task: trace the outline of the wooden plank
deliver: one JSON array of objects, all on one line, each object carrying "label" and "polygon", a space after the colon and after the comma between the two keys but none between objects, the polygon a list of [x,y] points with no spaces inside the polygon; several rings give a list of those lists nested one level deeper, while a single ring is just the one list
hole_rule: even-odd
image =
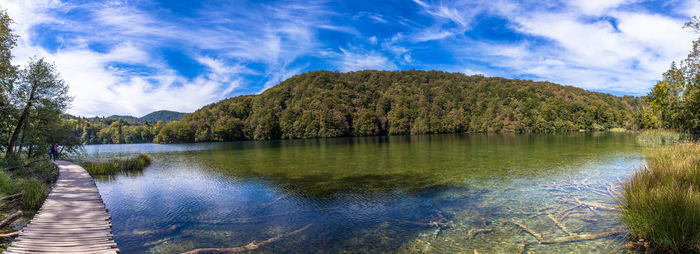
[{"label": "wooden plank", "polygon": [[96,254],[109,253],[120,253],[111,233],[111,216],[109,215],[94,181],[83,168],[70,162],[57,161],[55,162],[59,167],[59,177],[53,189],[34,218],[11,244],[4,253],[10,254],[39,253],[92,253]]}]

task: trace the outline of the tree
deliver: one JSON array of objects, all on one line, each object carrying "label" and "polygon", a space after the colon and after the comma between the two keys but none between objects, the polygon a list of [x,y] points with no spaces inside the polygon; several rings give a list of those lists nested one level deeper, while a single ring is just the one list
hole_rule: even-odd
[{"label": "tree", "polygon": [[[700,133],[700,38],[692,42],[691,50],[686,59],[680,62],[680,67],[676,67],[675,62],[668,71],[663,74],[663,80],[659,81],[653,88],[648,97],[648,102],[656,114],[660,115],[660,119],[664,127],[669,128],[675,128],[693,133]],[[683,26],[689,28],[696,33],[700,33],[700,20],[697,16]]]},{"label": "tree", "polygon": [[12,85],[16,77],[17,68],[11,64],[12,55],[11,50],[16,44],[17,35],[13,34],[10,25],[12,21],[6,11],[0,11],[0,151],[2,151],[2,147],[5,146],[8,139],[7,135],[11,132],[11,120],[15,110],[9,102],[9,94],[12,89]]},{"label": "tree", "polygon": [[[40,120],[40,118],[33,118],[31,113],[42,111],[44,115],[48,115],[59,116],[68,106],[72,99],[67,95],[68,87],[66,83],[61,79],[56,70],[54,65],[46,62],[41,59],[31,59],[27,67],[20,71],[19,75],[19,79],[14,88],[12,93],[14,100],[14,104],[21,107],[21,112],[15,122],[13,131],[7,146],[6,156],[14,154],[14,149],[17,143],[20,134],[36,120]],[[52,128],[52,125],[44,125],[44,128]]]}]

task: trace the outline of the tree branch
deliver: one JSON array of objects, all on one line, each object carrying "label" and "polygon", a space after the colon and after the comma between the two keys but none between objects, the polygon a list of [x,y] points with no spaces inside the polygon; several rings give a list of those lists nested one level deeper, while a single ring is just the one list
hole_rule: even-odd
[{"label": "tree branch", "polygon": [[23,215],[22,211],[18,211],[13,214],[4,219],[5,220],[0,221],[0,228],[4,227],[19,218]]},{"label": "tree branch", "polygon": [[248,244],[244,246],[235,247],[229,248],[202,248],[182,253],[183,254],[211,253],[231,253],[249,251],[254,250],[260,247],[274,242],[298,233],[303,231],[309,228],[312,224],[307,225],[294,231],[287,233],[281,234],[258,243],[255,241],[253,241]]},{"label": "tree branch", "polygon": [[39,159],[30,162],[24,165],[11,167],[3,169],[5,171],[11,171],[19,168],[31,166],[30,165],[37,162],[42,161],[49,160],[47,159]]},{"label": "tree branch", "polygon": [[2,197],[0,197],[0,200],[10,199],[15,198],[21,196],[26,192],[24,190],[18,193]]}]

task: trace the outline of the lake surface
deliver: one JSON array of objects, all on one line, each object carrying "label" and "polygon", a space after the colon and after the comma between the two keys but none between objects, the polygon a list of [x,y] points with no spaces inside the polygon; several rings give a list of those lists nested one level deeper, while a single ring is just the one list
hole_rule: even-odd
[{"label": "lake surface", "polygon": [[[117,145],[89,145],[86,149],[89,159],[125,157],[138,153],[150,153],[154,159],[152,165],[141,172],[97,179],[98,188],[112,216],[114,238],[123,253],[178,253],[198,248],[243,246],[253,241],[260,242],[280,236],[255,251],[268,253],[364,253],[368,252],[411,253],[512,253],[527,251],[554,253],[569,252],[625,252],[621,235],[586,241],[543,245],[516,223],[524,226],[548,239],[582,234],[607,232],[622,227],[615,213],[604,208],[616,206],[613,196],[620,182],[645,162],[633,135],[609,133],[574,133],[564,135],[437,135],[295,140],[163,145],[149,144]],[[603,208],[590,207],[592,203]]]}]

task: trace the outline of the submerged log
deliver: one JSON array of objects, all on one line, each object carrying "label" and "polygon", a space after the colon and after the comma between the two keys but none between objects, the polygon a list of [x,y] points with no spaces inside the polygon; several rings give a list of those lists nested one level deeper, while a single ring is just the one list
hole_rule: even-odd
[{"label": "submerged log", "polygon": [[23,191],[25,190],[22,191],[18,193],[2,197],[0,197],[0,200],[3,200],[10,199],[22,196],[25,192]]},{"label": "submerged log", "polygon": [[23,215],[22,211],[18,211],[13,214],[9,216],[1,221],[0,222],[0,228],[4,227],[8,225],[19,218]]},{"label": "submerged log", "polygon": [[624,230],[613,230],[605,232],[598,233],[592,234],[581,234],[563,237],[559,237],[547,240],[540,241],[541,244],[550,244],[565,243],[581,241],[589,240],[593,240],[603,238],[614,235],[619,235],[624,233]]},{"label": "submerged log", "polygon": [[274,242],[298,233],[303,231],[309,228],[312,224],[307,225],[294,231],[288,233],[280,234],[276,236],[260,242],[253,241],[248,244],[244,246],[235,247],[227,248],[203,248],[197,249],[182,253],[183,254],[209,253],[233,253],[238,252],[251,251],[256,249],[260,247]]}]

